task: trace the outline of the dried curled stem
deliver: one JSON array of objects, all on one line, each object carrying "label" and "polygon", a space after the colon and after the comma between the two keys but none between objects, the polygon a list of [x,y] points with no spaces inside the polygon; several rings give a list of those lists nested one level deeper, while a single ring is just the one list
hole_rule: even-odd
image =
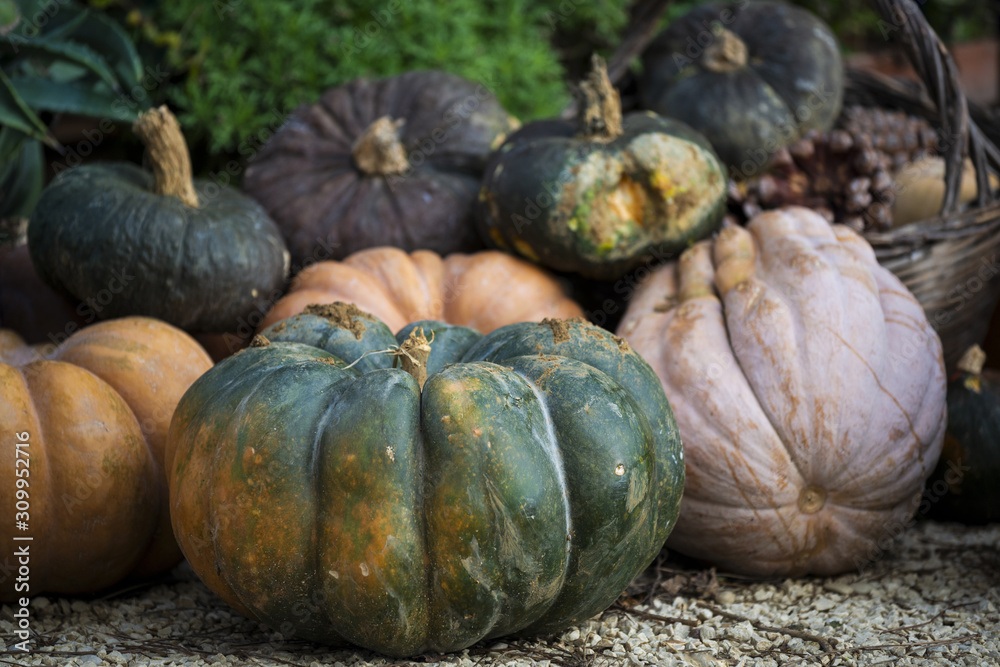
[{"label": "dried curled stem", "polygon": [[409,167],[407,156],[399,137],[399,130],[404,123],[404,119],[393,120],[388,116],[382,116],[376,120],[365,130],[352,147],[352,153],[355,164],[363,172],[370,175],[387,175],[405,173]]},{"label": "dried curled stem", "polygon": [[592,57],[592,68],[586,80],[581,83],[579,89],[582,103],[579,120],[582,134],[589,139],[600,141],[610,141],[623,134],[621,102],[618,92],[610,82],[605,61],[595,53]]},{"label": "dried curled stem", "polygon": [[176,196],[189,207],[198,208],[199,202],[193,184],[191,163],[187,145],[177,120],[165,105],[142,113],[133,125],[133,129],[146,147],[155,179],[154,191],[158,194]]}]

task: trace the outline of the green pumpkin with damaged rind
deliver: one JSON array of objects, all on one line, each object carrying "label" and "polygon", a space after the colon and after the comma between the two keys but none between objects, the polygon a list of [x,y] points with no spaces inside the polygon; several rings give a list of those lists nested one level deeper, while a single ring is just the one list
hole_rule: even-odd
[{"label": "green pumpkin with damaged rind", "polygon": [[606,142],[577,134],[577,125],[568,121],[541,121],[527,125],[509,137],[493,157],[484,175],[477,216],[481,236],[493,245],[516,252],[549,268],[604,280],[614,279],[644,262],[671,257],[718,229],[725,211],[727,172],[704,137],[680,122],[647,112],[625,115],[621,135]]},{"label": "green pumpkin with damaged rind", "polygon": [[[250,617],[286,633],[334,645],[349,643],[394,656],[459,650],[487,637],[553,632],[601,612],[653,560],[677,520],[685,463],[673,416],[655,373],[623,340],[580,320],[513,324],[483,337],[473,330],[435,322],[415,323],[394,337],[382,322],[356,310],[338,316],[298,315],[266,329],[256,345],[220,363],[196,382],[182,399],[171,425],[167,459],[173,528],[192,567],[211,589]],[[387,354],[416,325],[432,340],[424,389]]]}]

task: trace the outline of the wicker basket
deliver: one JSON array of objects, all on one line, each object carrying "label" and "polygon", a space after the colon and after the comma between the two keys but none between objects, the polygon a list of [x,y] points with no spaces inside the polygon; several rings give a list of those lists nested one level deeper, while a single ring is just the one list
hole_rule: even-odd
[{"label": "wicker basket", "polygon": [[[968,346],[983,342],[993,311],[1000,296],[1000,203],[988,187],[989,172],[1000,170],[1000,152],[974,121],[959,83],[957,70],[948,52],[912,0],[873,0],[889,32],[900,37],[925,88],[921,91],[884,77],[849,70],[845,102],[896,108],[925,117],[939,128],[944,149],[946,194],[940,216],[882,232],[865,234],[880,262],[900,278],[922,304],[930,322],[940,336],[949,374]],[[964,157],[970,157],[976,170],[979,193],[974,206],[961,212],[957,203]]]}]

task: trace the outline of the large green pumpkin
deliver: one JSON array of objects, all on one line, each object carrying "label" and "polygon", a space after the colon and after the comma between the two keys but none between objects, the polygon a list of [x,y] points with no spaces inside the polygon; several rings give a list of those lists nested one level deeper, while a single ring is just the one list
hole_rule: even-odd
[{"label": "large green pumpkin", "polygon": [[666,28],[644,52],[640,91],[643,108],[684,121],[706,136],[735,179],[754,174],[778,148],[791,144],[809,129],[828,130],[839,114],[843,96],[844,67],[837,42],[830,28],[806,9],[770,0],[701,3]]},{"label": "large green pumpkin", "polygon": [[[250,617],[287,633],[335,645],[350,643],[395,656],[461,649],[487,637],[554,632],[604,610],[655,557],[677,519],[685,465],[674,419],[655,373],[622,339],[580,320],[511,324],[484,337],[470,329],[434,322],[414,323],[394,336],[381,322],[349,305],[313,309],[266,329],[253,346],[224,361],[201,377],[184,396],[171,424],[167,464],[174,531],[192,567],[211,589]],[[420,363],[420,330],[431,340],[427,364]],[[392,367],[397,344],[406,370]]]},{"label": "large green pumpkin", "polygon": [[622,115],[617,92],[611,87],[600,63],[583,87],[588,100],[576,122],[549,120],[528,124],[510,136],[486,166],[477,219],[482,237],[499,248],[510,250],[550,268],[602,280],[612,280],[644,262],[676,254],[717,230],[725,211],[727,173],[705,138],[683,123],[647,112]]},{"label": "large green pumpkin", "polygon": [[258,203],[234,189],[199,180],[193,182],[187,148],[177,122],[164,106],[143,114],[134,126],[148,147],[152,173],[129,163],[93,163],[59,173],[44,191],[28,224],[28,247],[37,273],[49,284],[87,304],[90,312],[102,320],[137,314],[157,318],[192,332],[227,332],[256,309],[265,312],[284,286],[290,259],[278,227]]}]

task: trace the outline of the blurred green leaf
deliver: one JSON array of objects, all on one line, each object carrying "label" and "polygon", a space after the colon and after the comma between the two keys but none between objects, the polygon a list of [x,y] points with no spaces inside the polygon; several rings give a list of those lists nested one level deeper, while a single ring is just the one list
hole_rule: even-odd
[{"label": "blurred green leaf", "polygon": [[58,145],[54,138],[50,135],[47,128],[25,101],[20,92],[0,68],[0,125],[11,127],[27,135],[54,147]]},{"label": "blurred green leaf", "polygon": [[21,16],[17,4],[12,0],[0,0],[0,35],[6,34],[16,26]]},{"label": "blurred green leaf", "polygon": [[[16,151],[0,165],[0,218],[19,216],[28,216],[35,206],[43,188],[44,170],[42,146],[39,142],[25,138],[17,147]],[[5,127],[0,133],[0,150],[7,139],[4,134],[13,131]]]},{"label": "blurred green leaf", "polygon": [[143,77],[143,64],[131,39],[123,28],[108,16],[88,10],[82,10],[85,19],[67,36],[73,40],[86,45],[98,52],[113,63],[126,88],[130,88],[140,83]]},{"label": "blurred green leaf", "polygon": [[82,81],[59,83],[44,77],[34,76],[24,76],[10,78],[24,102],[34,108],[54,112],[78,114],[98,118],[107,118],[119,121],[134,121],[138,114],[139,106],[121,94],[117,94],[104,84]]},{"label": "blurred green leaf", "polygon": [[13,42],[8,38],[0,38],[0,47],[5,51],[9,50],[19,55],[24,54],[47,65],[54,62],[65,61],[74,62],[88,69],[113,89],[119,89],[120,85],[118,80],[103,57],[88,47],[82,44],[64,40],[53,40],[44,35],[32,39]]}]

